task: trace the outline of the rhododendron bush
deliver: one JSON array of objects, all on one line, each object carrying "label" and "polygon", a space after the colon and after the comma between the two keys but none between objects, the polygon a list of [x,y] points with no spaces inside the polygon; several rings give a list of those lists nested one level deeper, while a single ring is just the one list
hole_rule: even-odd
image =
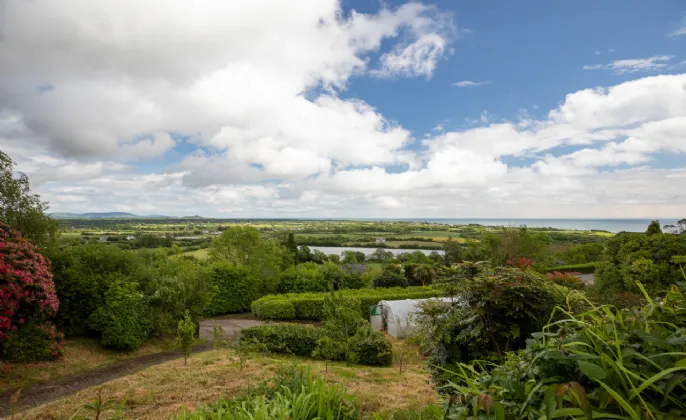
[{"label": "rhododendron bush", "polygon": [[22,238],[20,234],[6,225],[0,222],[0,345],[7,339],[8,335],[21,330],[24,325],[32,324],[52,333],[45,335],[56,339],[59,335],[54,333],[54,329],[49,322],[56,314],[59,304],[56,294],[52,276],[49,270],[48,262],[29,242]]}]

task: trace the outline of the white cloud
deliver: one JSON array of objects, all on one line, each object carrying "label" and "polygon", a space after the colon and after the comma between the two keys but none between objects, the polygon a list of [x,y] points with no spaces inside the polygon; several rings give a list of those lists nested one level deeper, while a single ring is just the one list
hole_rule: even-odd
[{"label": "white cloud", "polygon": [[[522,113],[520,119],[505,120],[484,111],[471,119],[465,129],[448,131],[442,121],[423,140],[364,101],[339,95],[353,77],[369,75],[388,77],[431,77],[458,32],[449,17],[435,7],[412,3],[372,14],[342,13],[337,0],[304,0],[298,9],[281,1],[197,2],[189,9],[183,1],[155,2],[65,0],[58,5],[48,2],[5,2],[0,47],[0,148],[12,155],[55,211],[129,211],[142,214],[166,213],[232,217],[286,215],[344,217],[478,216],[635,217],[680,213],[686,206],[683,178],[686,168],[660,169],[656,153],[686,155],[686,74],[647,77],[611,86],[572,91],[541,119]],[[607,69],[623,73],[664,67],[669,58],[659,56],[648,59],[612,62]],[[462,88],[487,83],[464,80]],[[161,156],[169,163],[160,169]]]},{"label": "white cloud", "polygon": [[[360,101],[338,99],[336,91],[344,88],[350,76],[368,71],[370,66],[382,66],[378,74],[401,76],[430,76],[450,40],[452,18],[431,6],[411,2],[393,10],[384,8],[375,14],[352,13],[344,17],[336,0],[305,0],[296,7],[279,0],[219,2],[205,0],[194,3],[191,9],[181,0],[158,2],[67,0],[60,3],[13,2],[5,4],[0,49],[0,95],[3,107],[19,115],[36,142],[44,144],[53,152],[86,160],[104,156],[124,159],[157,157],[173,146],[169,138],[161,138],[162,133],[190,134],[208,145],[245,154],[255,140],[267,148],[266,156],[286,150],[309,149],[320,159],[340,159],[343,164],[364,162],[385,163],[394,160],[393,153],[410,138],[406,131],[392,126],[368,105]],[[367,149],[365,153],[351,152],[350,145],[337,144],[343,139],[356,139]],[[392,46],[375,64],[368,54],[379,51],[383,40]],[[321,86],[329,92],[310,98],[308,93]],[[50,84],[51,90],[39,89]]]},{"label": "white cloud", "polygon": [[622,74],[639,72],[654,71],[663,69],[667,67],[667,61],[671,60],[675,56],[664,55],[660,56],[655,56],[647,58],[616,60],[606,64],[586,65],[582,66],[584,70],[610,70],[617,74]]},{"label": "white cloud", "polygon": [[491,82],[489,81],[478,81],[478,82],[467,80],[462,80],[464,81],[459,81],[452,84],[454,86],[462,88],[475,87],[477,87],[491,84]]},{"label": "white cloud", "polygon": [[686,15],[682,20],[680,26],[673,31],[669,33],[668,32],[668,36],[673,37],[684,35],[686,35]]}]

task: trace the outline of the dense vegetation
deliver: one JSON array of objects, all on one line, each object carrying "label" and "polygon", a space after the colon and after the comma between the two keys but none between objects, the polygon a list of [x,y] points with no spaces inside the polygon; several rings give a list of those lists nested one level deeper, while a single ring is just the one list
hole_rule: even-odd
[{"label": "dense vegetation", "polygon": [[[656,220],[642,233],[573,232],[549,229],[462,227],[414,222],[295,221],[210,221],[201,219],[68,221],[62,236],[57,236],[57,223],[45,215],[46,204],[30,191],[27,177],[13,173],[12,159],[0,154],[0,359],[18,361],[48,360],[60,356],[60,337],[96,337],[102,345],[118,350],[136,350],[152,337],[175,336],[187,359],[201,318],[250,311],[263,320],[321,320],[321,326],[274,324],[245,329],[234,350],[241,362],[249,352],[266,351],[322,360],[374,366],[390,366],[398,354],[385,334],[373,330],[367,320],[370,307],[380,301],[448,296],[452,299],[426,301],[412,320],[411,341],[419,345],[428,359],[435,385],[447,397],[444,409],[426,411],[437,418],[465,419],[604,418],[684,419],[686,391],[686,305],[682,283],[686,278],[686,222],[662,228]],[[356,419],[362,416],[356,403],[343,389],[302,373],[292,381],[242,398],[222,400],[193,413],[183,412],[179,418],[325,418]],[[347,251],[333,256],[306,245],[319,243],[376,247],[374,252]],[[442,252],[390,252],[388,248],[399,247],[432,249],[438,246]],[[578,275],[594,273],[596,284],[588,284]]]}]

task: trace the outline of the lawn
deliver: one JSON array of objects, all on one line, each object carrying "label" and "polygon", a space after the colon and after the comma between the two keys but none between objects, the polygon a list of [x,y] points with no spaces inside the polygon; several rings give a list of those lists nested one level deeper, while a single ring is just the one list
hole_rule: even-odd
[{"label": "lawn", "polygon": [[[260,355],[248,360],[242,371],[236,354],[230,349],[219,349],[190,356],[186,367],[181,359],[151,367],[96,387],[86,389],[66,398],[30,410],[22,414],[31,419],[68,418],[84,404],[89,403],[97,397],[97,392],[101,389],[103,400],[115,400],[123,406],[121,416],[127,418],[168,418],[178,413],[182,408],[193,409],[221,398],[242,395],[274,375],[280,369],[296,363],[319,373],[328,381],[342,384],[357,398],[363,411],[367,413],[414,409],[438,402],[439,398],[431,386],[424,362],[416,358],[400,374],[398,366],[383,368],[360,366],[348,366],[344,363],[329,363],[328,372],[324,372],[324,363],[307,359],[298,359],[282,356]],[[93,415],[82,408],[78,415]],[[114,412],[110,409],[103,418]],[[405,345],[395,341],[394,346]]]},{"label": "lawn", "polygon": [[65,355],[55,362],[43,362],[24,364],[0,363],[0,393],[12,389],[29,386],[34,383],[44,381],[101,367],[128,359],[169,350],[173,348],[173,339],[163,340],[150,340],[141,348],[132,352],[116,352],[112,350],[103,349],[97,340],[80,338],[64,340]]}]

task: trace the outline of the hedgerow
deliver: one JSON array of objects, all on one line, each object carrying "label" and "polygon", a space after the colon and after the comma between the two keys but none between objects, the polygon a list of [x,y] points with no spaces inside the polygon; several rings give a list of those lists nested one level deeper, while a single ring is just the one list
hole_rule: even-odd
[{"label": "hedgerow", "polygon": [[[291,294],[271,295],[265,296],[253,302],[251,306],[252,313],[258,317],[265,319],[279,319],[322,320],[324,316],[324,300],[328,293],[304,293],[300,294],[290,293]],[[430,287],[415,287],[401,288],[389,288],[346,290],[341,291],[343,298],[360,308],[361,314],[366,318],[370,307],[382,300],[393,300],[426,298],[440,296],[443,291]]]},{"label": "hedgerow", "polygon": [[540,271],[544,273],[555,272],[575,272],[583,274],[593,274],[595,271],[596,263],[592,262],[593,263],[587,263],[561,266],[546,268]]}]

